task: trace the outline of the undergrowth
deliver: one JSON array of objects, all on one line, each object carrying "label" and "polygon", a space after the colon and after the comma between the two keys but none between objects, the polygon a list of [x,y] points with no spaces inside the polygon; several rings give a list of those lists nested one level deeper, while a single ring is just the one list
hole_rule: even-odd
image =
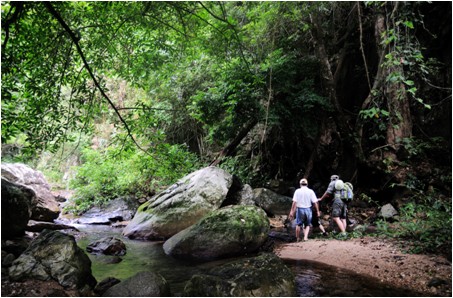
[{"label": "undergrowth", "polygon": [[163,144],[152,153],[145,153],[137,149],[122,150],[118,148],[111,147],[102,151],[87,148],[82,151],[82,164],[76,168],[77,175],[70,181],[70,187],[76,191],[70,203],[65,208],[65,212],[74,213],[81,213],[93,206],[101,206],[106,202],[112,199],[123,196],[148,197],[170,185],[187,174],[198,168],[198,158],[182,146]]},{"label": "undergrowth", "polygon": [[390,223],[384,220],[378,220],[377,225],[378,231],[383,235],[404,241],[405,245],[409,245],[408,252],[413,253],[431,253],[442,254],[446,256],[451,255],[452,227],[452,205],[451,198],[447,198],[443,197],[434,191],[425,194],[421,193],[410,202],[407,203],[399,209],[399,220],[395,222]]}]

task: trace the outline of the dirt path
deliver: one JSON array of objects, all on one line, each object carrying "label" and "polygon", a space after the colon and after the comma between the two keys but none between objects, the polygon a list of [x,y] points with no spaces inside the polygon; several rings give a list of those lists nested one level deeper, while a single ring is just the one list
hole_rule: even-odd
[{"label": "dirt path", "polygon": [[279,244],[275,250],[276,254],[285,259],[303,259],[322,263],[350,270],[377,278],[383,282],[425,293],[429,296],[433,295],[451,297],[452,291],[452,270],[451,263],[443,257],[434,255],[405,254],[394,244],[388,241],[371,237],[367,237],[360,239],[350,239],[345,241],[330,239],[314,239],[304,242]]}]

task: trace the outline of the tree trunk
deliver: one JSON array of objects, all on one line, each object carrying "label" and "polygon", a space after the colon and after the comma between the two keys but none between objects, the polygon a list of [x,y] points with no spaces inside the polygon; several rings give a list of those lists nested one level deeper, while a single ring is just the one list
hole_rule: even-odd
[{"label": "tree trunk", "polygon": [[321,128],[316,139],[311,153],[309,159],[307,163],[305,172],[304,177],[309,177],[314,165],[314,162],[318,154],[318,149],[321,142],[321,139],[325,129],[324,120],[324,116],[321,122]]},{"label": "tree trunk", "polygon": [[[342,154],[340,168],[341,166],[341,172],[348,176],[355,171],[357,158],[357,148],[356,139],[354,138],[352,129],[348,126],[345,115],[340,105],[336,92],[336,80],[332,72],[331,64],[330,64],[323,37],[323,32],[320,25],[321,23],[318,15],[310,15],[310,19],[312,24],[312,28],[311,32],[315,50],[316,50],[316,54],[321,64],[321,73],[326,92],[334,109],[333,117],[338,128],[338,132],[341,140],[341,148],[339,153]],[[346,42],[344,46],[348,46]]]},{"label": "tree trunk", "polygon": [[251,119],[248,123],[237,135],[228,145],[223,148],[215,159],[210,164],[210,166],[216,166],[221,163],[222,159],[227,156],[231,156],[244,137],[250,132],[257,123],[258,121],[255,119]]},{"label": "tree trunk", "polygon": [[[396,160],[396,153],[399,149],[402,139],[412,136],[412,125],[410,108],[405,86],[400,80],[393,82],[386,82],[386,79],[392,74],[398,73],[403,77],[404,70],[401,65],[393,65],[391,66],[385,65],[385,56],[389,51],[389,45],[381,46],[381,40],[387,29],[384,16],[380,13],[375,20],[375,35],[376,43],[379,59],[378,69],[375,77],[372,89],[362,105],[362,110],[370,108],[370,105],[380,92],[380,96],[387,102],[387,110],[389,113],[386,132],[386,148],[391,148],[391,151],[386,151],[384,156]],[[363,134],[363,118],[359,117],[356,123],[356,130],[359,141],[359,148],[358,153],[365,161],[365,155],[362,148]],[[392,15],[396,12],[397,6],[395,6]]]},{"label": "tree trunk", "polygon": [[[384,89],[384,95],[387,99],[387,103],[389,112],[389,120],[387,124],[387,130],[386,141],[389,146],[397,152],[402,141],[405,138],[412,137],[412,125],[410,108],[405,86],[401,81],[393,84],[387,84]],[[403,73],[403,70],[401,66],[395,66],[387,69],[385,73],[390,74],[394,72]],[[390,152],[390,156],[394,156],[394,154]]]},{"label": "tree trunk", "polygon": [[[383,68],[385,53],[387,47],[380,47],[381,38],[381,34],[385,31],[385,17],[380,14],[376,17],[375,26],[375,41],[379,59],[377,72],[375,76],[374,82],[369,94],[362,104],[361,110],[365,110],[369,108],[371,103],[375,97],[374,93],[375,94],[377,90],[381,89],[385,79]],[[356,122],[356,132],[358,139],[358,153],[359,157],[362,161],[366,161],[365,155],[363,151],[362,145],[363,139],[363,130],[364,120],[360,115]]]},{"label": "tree trunk", "polygon": [[346,123],[345,118],[342,111],[336,95],[335,84],[335,80],[332,71],[328,56],[323,39],[323,32],[320,26],[320,22],[317,15],[311,15],[310,18],[313,26],[312,30],[312,34],[314,46],[316,50],[316,54],[321,64],[321,72],[323,81],[325,85],[325,90],[329,98],[332,105],[333,105],[337,121],[342,132],[345,133],[346,131]]}]

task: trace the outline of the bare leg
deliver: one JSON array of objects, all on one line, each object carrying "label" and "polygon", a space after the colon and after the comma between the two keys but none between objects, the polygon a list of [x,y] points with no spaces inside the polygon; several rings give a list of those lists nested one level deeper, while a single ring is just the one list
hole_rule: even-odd
[{"label": "bare leg", "polygon": [[326,233],[325,229],[321,223],[319,226],[319,229],[323,232],[321,233]]},{"label": "bare leg", "polygon": [[296,227],[296,241],[299,241],[300,239],[300,227],[298,224]]},{"label": "bare leg", "polygon": [[345,226],[343,224],[342,219],[341,221],[339,217],[334,217],[333,219],[336,223],[342,233],[346,232],[345,231]]},{"label": "bare leg", "polygon": [[308,236],[310,228],[310,227],[308,224],[304,229],[304,239],[305,241],[308,240]]},{"label": "bare leg", "polygon": [[341,220],[343,224],[343,226],[346,232],[347,225],[346,220],[346,218],[342,219]]}]

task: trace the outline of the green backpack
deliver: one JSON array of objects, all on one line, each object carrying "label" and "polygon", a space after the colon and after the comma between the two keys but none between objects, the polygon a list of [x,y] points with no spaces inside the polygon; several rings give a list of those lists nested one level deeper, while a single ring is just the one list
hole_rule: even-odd
[{"label": "green backpack", "polygon": [[340,198],[343,200],[347,201],[351,201],[352,200],[354,196],[353,191],[353,185],[349,182],[343,182],[342,180],[338,179],[335,184],[336,191],[335,196]]}]

